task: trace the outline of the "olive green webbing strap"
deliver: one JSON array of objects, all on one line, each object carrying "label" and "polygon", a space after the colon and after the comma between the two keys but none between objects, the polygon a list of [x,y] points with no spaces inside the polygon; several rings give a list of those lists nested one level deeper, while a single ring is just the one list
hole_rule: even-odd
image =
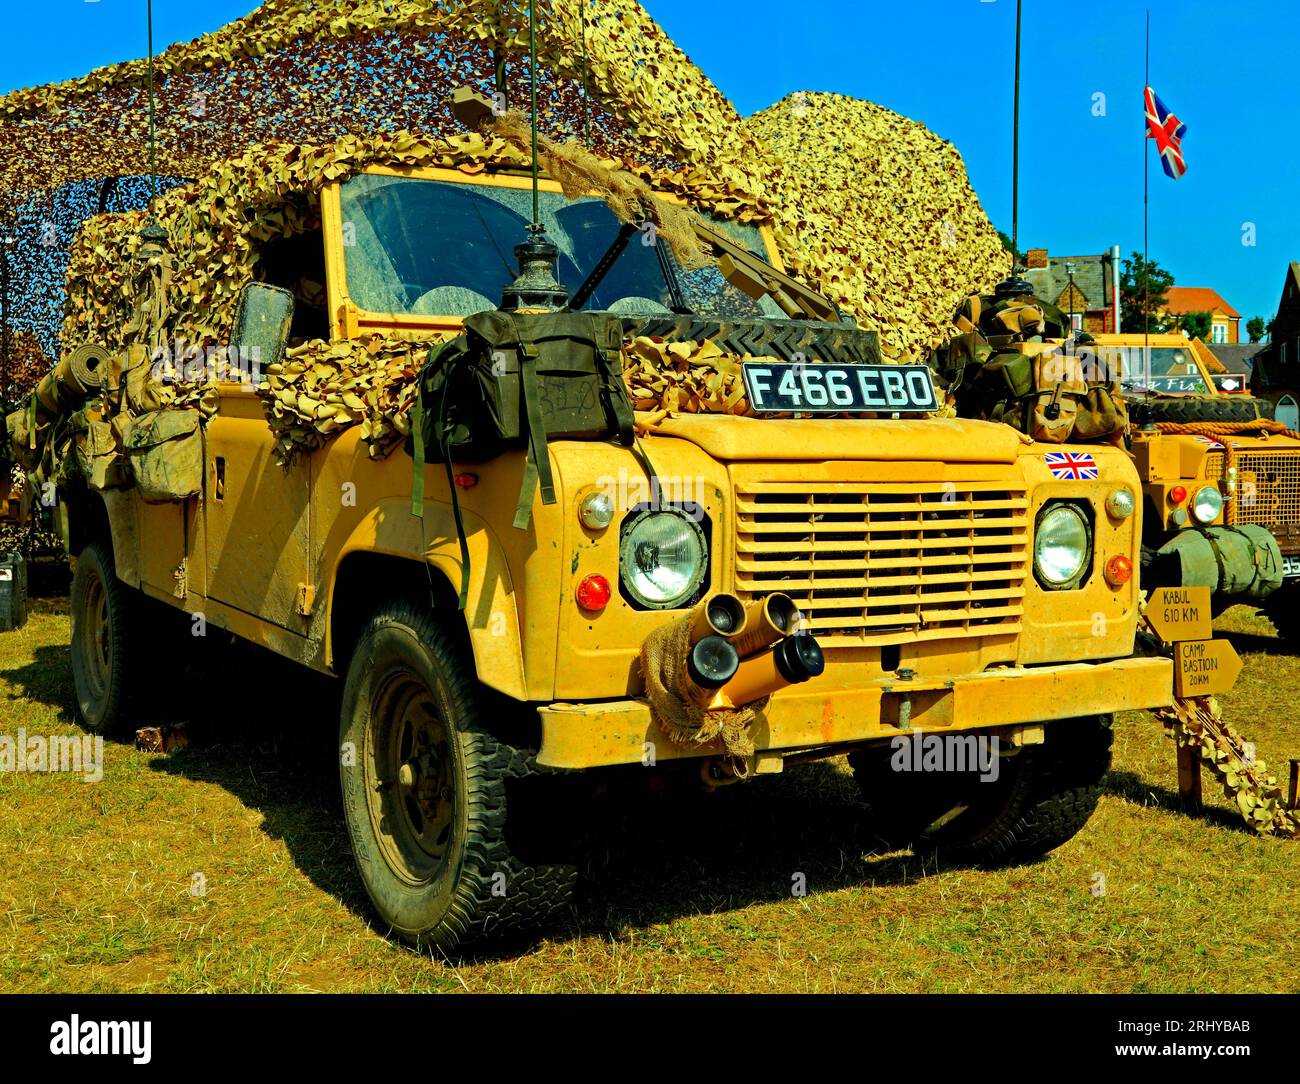
[{"label": "olive green webbing strap", "polygon": [[528,435],[528,452],[513,524],[516,529],[526,529],[531,519],[533,498],[539,487],[543,504],[556,504],[554,480],[549,459],[547,434],[541,412],[540,393],[536,368],[538,357],[536,345],[527,341],[519,334],[521,386],[523,394]]},{"label": "olive green webbing strap", "polygon": [[605,348],[604,353],[604,364],[602,368],[602,381],[618,427],[618,443],[631,446],[635,440],[635,423],[626,385],[620,374],[621,362],[621,354],[618,348]]}]

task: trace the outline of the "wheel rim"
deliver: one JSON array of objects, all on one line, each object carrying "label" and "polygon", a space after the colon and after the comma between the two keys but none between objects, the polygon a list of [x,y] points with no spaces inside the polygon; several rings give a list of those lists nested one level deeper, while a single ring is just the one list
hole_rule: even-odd
[{"label": "wheel rim", "polygon": [[78,616],[77,643],[86,700],[92,705],[98,705],[106,694],[111,666],[111,630],[107,595],[102,580],[96,576],[89,579],[83,603]]},{"label": "wheel rim", "polygon": [[412,674],[401,673],[381,681],[371,700],[369,751],[366,761],[366,790],[370,813],[383,856],[394,874],[412,885],[427,884],[447,861],[456,811],[450,731],[427,684]]}]

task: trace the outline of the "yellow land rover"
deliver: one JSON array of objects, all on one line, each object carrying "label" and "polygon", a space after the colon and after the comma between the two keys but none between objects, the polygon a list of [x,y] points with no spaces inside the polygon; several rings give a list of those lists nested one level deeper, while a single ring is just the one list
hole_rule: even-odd
[{"label": "yellow land rover", "polygon": [[1282,634],[1292,637],[1298,630],[1295,612],[1300,581],[1300,442],[1274,422],[1270,401],[1220,392],[1193,344],[1178,334],[1144,335],[1096,335],[1094,348],[1107,369],[1120,375],[1132,417],[1131,448],[1142,484],[1144,499],[1144,586],[1210,586],[1218,611],[1236,603],[1261,605]]},{"label": "yellow land rover", "polygon": [[[518,792],[564,774],[611,768],[687,771],[707,785],[780,772],[787,761],[848,754],[878,833],[892,844],[930,845],[955,861],[1020,862],[1052,850],[1078,832],[1093,811],[1110,761],[1111,713],[1171,702],[1170,660],[1135,656],[1141,480],[1122,447],[1098,447],[1072,463],[1004,425],[939,416],[928,369],[881,365],[875,341],[786,275],[767,231],[720,218],[702,224],[707,258],[695,267],[645,224],[621,222],[600,197],[570,197],[543,174],[534,217],[528,179],[518,164],[416,165],[378,155],[323,172],[319,184],[278,186],[222,251],[250,252],[251,282],[208,264],[212,250],[186,240],[194,205],[213,206],[203,180],[170,193],[141,243],[141,215],[96,220],[100,253],[106,235],[145,270],[167,259],[172,289],[239,292],[239,313],[223,347],[267,361],[264,374],[198,391],[139,383],[144,350],[192,331],[173,319],[162,335],[118,336],[103,384],[42,425],[48,448],[74,414],[58,512],[74,561],[72,659],[81,718],[94,731],[131,731],[159,639],[218,627],[344,683],[337,739],[344,807],[360,875],[382,921],[407,941],[445,946],[550,918],[568,900],[576,874],[531,822],[528,847],[518,845]],[[703,729],[687,740],[647,695],[646,641],[733,596],[749,614],[780,595],[798,607],[798,628],[823,662],[796,681],[775,655],[764,694],[719,690],[707,671],[731,649],[717,623],[674,691],[705,689],[703,719],[742,719],[743,733]],[[981,772],[953,770],[949,758],[909,752],[918,740],[985,739],[997,753]],[[107,284],[78,274],[74,258],[70,326],[86,327]]]}]

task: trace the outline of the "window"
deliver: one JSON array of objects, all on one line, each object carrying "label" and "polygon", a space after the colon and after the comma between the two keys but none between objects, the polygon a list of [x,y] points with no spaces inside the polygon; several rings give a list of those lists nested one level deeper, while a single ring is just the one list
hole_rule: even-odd
[{"label": "window", "polygon": [[[531,213],[531,191],[486,185],[360,174],[343,183],[341,194],[347,286],[351,299],[368,312],[436,316],[464,316],[496,307],[517,270],[512,248],[524,240]],[[686,309],[698,315],[743,318],[785,318],[769,297],[757,302],[726,282],[714,265],[688,272],[677,265],[665,243],[637,233],[601,281],[586,307],[631,315],[669,314],[673,303],[667,266]],[[620,223],[604,202],[592,196],[569,200],[558,192],[539,193],[539,217],[559,252],[555,277],[573,293],[619,235]],[[737,241],[766,259],[758,229],[727,223],[717,224]]]},{"label": "window", "polygon": [[1083,314],[1079,313],[1072,313],[1070,316],[1072,329],[1075,331],[1079,331],[1083,329]]},{"label": "window", "polygon": [[1217,323],[1212,324],[1212,342],[1218,344],[1225,344],[1227,341],[1227,324]]},{"label": "window", "polygon": [[1144,346],[1104,347],[1099,351],[1109,366],[1115,366],[1122,376],[1123,387],[1127,390],[1139,390],[1145,388],[1158,393],[1171,394],[1210,395],[1210,390],[1189,349],[1160,347],[1151,347],[1148,360]]},{"label": "window", "polygon": [[267,242],[261,248],[255,268],[254,279],[288,290],[294,297],[294,309],[289,337],[292,344],[312,339],[330,339],[323,237],[322,230],[318,228],[304,233]]},{"label": "window", "polygon": [[1283,423],[1290,429],[1300,429],[1300,405],[1294,397],[1288,394],[1283,396],[1276,402],[1275,413],[1276,420]]}]

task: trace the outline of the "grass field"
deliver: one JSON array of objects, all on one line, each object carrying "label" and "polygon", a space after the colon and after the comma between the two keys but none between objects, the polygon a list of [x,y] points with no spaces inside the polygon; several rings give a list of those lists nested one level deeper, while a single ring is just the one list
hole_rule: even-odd
[{"label": "grass field", "polygon": [[[0,774],[0,990],[50,991],[1294,991],[1300,988],[1300,843],[1253,838],[1206,778],[1207,810],[1195,817],[1179,812],[1173,746],[1150,716],[1132,713],[1117,720],[1115,765],[1098,813],[1079,836],[1039,864],[994,872],[936,866],[907,854],[875,855],[843,761],[800,767],[770,780],[691,797],[649,798],[602,809],[582,895],[567,924],[540,941],[493,957],[447,962],[397,947],[374,926],[342,829],[332,749],[337,724],[280,668],[234,662],[197,692],[214,724],[196,747],[165,756],[110,743],[102,783],[58,774]],[[25,631],[0,637],[0,732],[75,735],[65,601],[41,600]],[[1300,754],[1300,659],[1284,653],[1267,624],[1240,607],[1218,620],[1247,663],[1225,711],[1281,778],[1289,755]],[[792,896],[793,879],[805,874],[808,894]],[[205,895],[190,894],[195,873],[203,874]],[[1105,878],[1105,896],[1091,894],[1098,872]]]}]

